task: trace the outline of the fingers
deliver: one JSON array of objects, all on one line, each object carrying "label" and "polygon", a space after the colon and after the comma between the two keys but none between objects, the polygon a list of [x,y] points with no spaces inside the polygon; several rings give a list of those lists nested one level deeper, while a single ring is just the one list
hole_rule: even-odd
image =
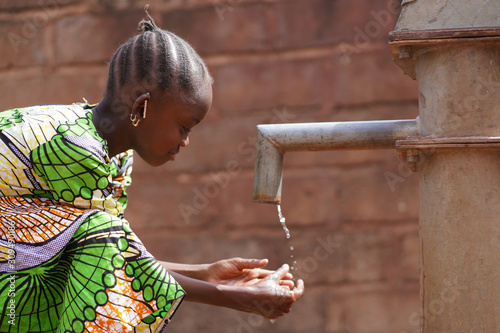
[{"label": "fingers", "polygon": [[[299,279],[295,288],[291,288],[287,291],[283,290],[279,293],[279,297],[274,300],[275,310],[272,314],[273,317],[276,318],[290,312],[294,303],[302,297],[304,293],[304,283],[302,279]],[[281,283],[286,282],[292,282],[290,281],[281,281]]]},{"label": "fingers", "polygon": [[242,270],[245,269],[254,269],[261,268],[267,265],[269,261],[268,259],[252,259],[234,258],[234,263],[238,269]]},{"label": "fingers", "polygon": [[304,283],[302,279],[299,279],[296,286],[292,291],[295,298],[294,301],[295,301],[299,299],[303,296],[304,290]]},{"label": "fingers", "polygon": [[[254,269],[248,271],[247,276],[253,279],[255,278],[257,279],[261,279],[266,277],[275,272],[270,270],[264,269]],[[280,283],[280,284],[285,285],[291,285],[291,288],[293,288],[293,283],[292,278],[293,280],[293,276],[291,273],[287,273]]]},{"label": "fingers", "polygon": [[248,271],[248,276],[255,278],[261,279],[266,277],[273,273],[273,271],[264,269],[254,269]]},{"label": "fingers", "polygon": [[[240,270],[249,269],[253,269],[260,274],[257,276],[263,278],[269,275],[275,271],[263,269],[259,269],[265,266],[269,263],[269,259],[253,259],[233,258],[232,260],[234,265]],[[287,271],[286,275],[280,277],[284,280],[293,280],[293,275]],[[289,271],[290,267],[286,270]],[[280,267],[283,268],[284,266]]]},{"label": "fingers", "polygon": [[[254,268],[252,273],[254,273],[253,276],[257,278],[264,278],[271,274],[275,272],[276,271],[268,270],[269,269]],[[293,279],[293,275],[289,272],[281,279],[286,280],[291,280]]]},{"label": "fingers", "polygon": [[294,287],[293,281],[281,281],[280,285],[284,286],[285,284],[290,290],[287,294],[290,296],[289,301],[292,303],[296,301],[302,297],[304,292],[304,283],[302,279],[298,279],[296,286]]},{"label": "fingers", "polygon": [[304,284],[303,280],[299,279],[294,287],[294,281],[280,279],[288,273],[289,266],[285,264],[276,271],[269,275],[269,277],[263,280],[261,286],[265,286],[261,295],[267,295],[259,300],[258,304],[261,304],[256,309],[257,313],[269,319],[275,319],[290,312],[294,303],[303,296],[304,290]]},{"label": "fingers", "polygon": [[291,280],[281,280],[280,283],[281,287],[282,286],[288,287],[291,291],[294,287],[294,282]]},{"label": "fingers", "polygon": [[274,272],[267,277],[267,278],[278,281],[283,280],[284,280],[288,273],[290,268],[288,264],[284,264]]},{"label": "fingers", "polygon": [[275,282],[273,283],[281,284],[281,281],[287,276],[289,268],[291,267],[287,265],[289,264],[285,264],[279,268],[275,271],[270,274],[263,279],[266,280],[271,280]]}]

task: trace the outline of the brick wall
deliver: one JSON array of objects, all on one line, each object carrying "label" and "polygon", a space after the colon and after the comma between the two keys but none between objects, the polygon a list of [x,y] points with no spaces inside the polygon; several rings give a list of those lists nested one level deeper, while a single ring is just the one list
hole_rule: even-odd
[{"label": "brick wall", "polygon": [[[160,259],[191,263],[207,262],[231,256],[269,258],[271,269],[290,259],[290,246],[279,223],[275,206],[251,203],[256,124],[266,123],[392,119],[414,118],[417,114],[417,85],[394,64],[387,45],[387,34],[394,27],[398,8],[392,0],[151,0],[153,16],[159,25],[176,33],[190,42],[206,61],[215,79],[213,107],[206,120],[193,131],[190,145],[173,163],[153,169],[137,158],[127,218],[150,251]],[[298,275],[306,281],[306,293],[290,314],[272,324],[258,317],[233,311],[186,303],[176,316],[168,332],[213,332],[236,333],[267,332],[392,333],[417,332],[418,288],[418,200],[417,179],[399,162],[395,151],[291,152],[284,158],[283,207],[291,233]],[[145,1],[119,0],[0,0],[0,109],[46,103],[69,103],[85,99],[98,103],[104,88],[108,62],[115,49],[135,32]]]}]

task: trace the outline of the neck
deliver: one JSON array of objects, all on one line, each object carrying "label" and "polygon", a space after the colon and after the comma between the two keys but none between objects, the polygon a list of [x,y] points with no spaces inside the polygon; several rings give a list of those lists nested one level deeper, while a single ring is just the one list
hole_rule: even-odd
[{"label": "neck", "polygon": [[[93,109],[93,123],[100,137],[107,142],[109,157],[114,156],[131,148],[130,145],[127,133],[128,131],[124,130],[124,121],[129,120],[122,113],[118,112],[113,112],[111,104],[105,96]],[[120,118],[126,118],[125,120]]]}]

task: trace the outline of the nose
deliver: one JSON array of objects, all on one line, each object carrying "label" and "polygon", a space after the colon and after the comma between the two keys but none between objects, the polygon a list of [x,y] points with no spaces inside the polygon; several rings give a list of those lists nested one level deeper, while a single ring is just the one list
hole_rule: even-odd
[{"label": "nose", "polygon": [[189,137],[187,136],[181,140],[180,146],[183,147],[184,147],[188,146],[189,142]]}]

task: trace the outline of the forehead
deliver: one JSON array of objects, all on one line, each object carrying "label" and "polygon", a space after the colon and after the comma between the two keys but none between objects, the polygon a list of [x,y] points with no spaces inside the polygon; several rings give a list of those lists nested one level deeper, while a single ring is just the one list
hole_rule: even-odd
[{"label": "forehead", "polygon": [[163,90],[159,87],[155,88],[152,98],[160,104],[162,104],[170,102],[174,102],[179,104],[183,103],[190,104],[211,104],[212,98],[212,84],[204,82],[198,85],[192,89],[184,89],[178,86],[172,89]]},{"label": "forehead", "polygon": [[180,92],[174,97],[179,105],[187,109],[194,109],[203,108],[207,109],[210,108],[212,101],[212,89],[211,85],[205,85],[203,86],[198,86],[194,91],[190,92]]},{"label": "forehead", "polygon": [[182,93],[178,92],[173,94],[169,94],[160,100],[160,108],[166,112],[173,111],[176,117],[193,119],[197,123],[202,120],[210,108],[212,100],[212,91],[210,86],[210,89],[198,89],[198,91],[194,93]]}]

